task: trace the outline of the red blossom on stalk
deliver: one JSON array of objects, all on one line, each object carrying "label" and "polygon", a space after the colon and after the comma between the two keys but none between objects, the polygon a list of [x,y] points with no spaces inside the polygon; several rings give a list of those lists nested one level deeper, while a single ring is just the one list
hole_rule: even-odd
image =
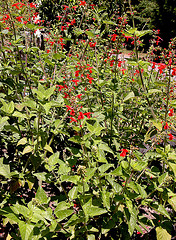
[{"label": "red blossom on stalk", "polygon": [[77,87],[79,80],[72,80],[72,82],[74,82]]},{"label": "red blossom on stalk", "polygon": [[35,4],[31,2],[29,5],[31,8],[36,8],[36,4]]},{"label": "red blossom on stalk", "polygon": [[113,34],[111,40],[112,41],[116,41],[117,34]]},{"label": "red blossom on stalk", "polygon": [[93,48],[94,47],[96,46],[96,41],[95,43],[89,42],[89,46]]},{"label": "red blossom on stalk", "polygon": [[167,121],[164,127],[165,130],[169,128]]},{"label": "red blossom on stalk", "polygon": [[66,5],[63,5],[64,9],[62,10],[65,10],[70,7]]},{"label": "red blossom on stalk", "polygon": [[169,136],[169,140],[173,140],[173,135],[172,134],[168,134]]},{"label": "red blossom on stalk", "polygon": [[18,10],[24,6],[25,6],[25,4],[20,2],[12,4],[12,7],[16,7],[17,10],[18,8]]},{"label": "red blossom on stalk", "polygon": [[174,112],[173,113],[174,109],[169,109],[169,116],[173,116]]},{"label": "red blossom on stalk", "polygon": [[79,120],[84,119],[84,116],[82,112],[79,112],[78,120],[79,118]]},{"label": "red blossom on stalk", "polygon": [[82,95],[82,94],[78,94],[77,96],[80,100]]},{"label": "red blossom on stalk", "polygon": [[22,18],[24,18],[22,16],[18,16],[17,18],[16,16],[17,21],[22,22]]},{"label": "red blossom on stalk", "polygon": [[82,2],[78,5],[83,6],[87,5],[86,4],[86,2],[84,1],[79,1]]},{"label": "red blossom on stalk", "polygon": [[75,115],[75,111],[73,109],[70,111],[70,115],[74,116]]},{"label": "red blossom on stalk", "polygon": [[75,118],[71,117],[69,118],[71,119],[70,123],[74,122],[78,122],[77,121]]},{"label": "red blossom on stalk", "polygon": [[84,113],[85,117],[86,115],[89,120],[91,117],[91,112]]},{"label": "red blossom on stalk", "polygon": [[79,72],[81,71],[78,70],[76,71],[75,72],[75,77],[78,77],[79,76]]},{"label": "red blossom on stalk", "polygon": [[158,69],[160,74],[164,72],[162,71],[166,68],[166,64],[162,63],[159,63]]},{"label": "red blossom on stalk", "polygon": [[133,37],[129,36],[124,36],[127,41],[127,43],[129,39]]},{"label": "red blossom on stalk", "polygon": [[121,157],[125,157],[128,151],[127,149],[123,149],[120,151],[122,151],[120,155]]},{"label": "red blossom on stalk", "polygon": [[176,76],[176,67],[172,69],[172,76]]}]

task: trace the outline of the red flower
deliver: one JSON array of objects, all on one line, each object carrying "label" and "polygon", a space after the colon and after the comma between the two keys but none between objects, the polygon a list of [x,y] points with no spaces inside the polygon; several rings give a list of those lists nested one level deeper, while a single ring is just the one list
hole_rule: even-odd
[{"label": "red flower", "polygon": [[84,119],[84,116],[82,112],[79,112],[79,113],[78,119],[81,120],[79,119]]},{"label": "red flower", "polygon": [[78,122],[77,121],[75,118],[71,117],[69,118],[71,119],[70,123],[74,122]]},{"label": "red flower", "polygon": [[169,116],[173,116],[174,113],[173,112],[174,110],[173,109],[169,109]]},{"label": "red flower", "polygon": [[78,70],[76,71],[75,72],[75,76],[78,77],[79,76],[79,72],[81,71]]},{"label": "red flower", "polygon": [[66,95],[62,98],[68,98],[70,96],[66,93],[63,94]]},{"label": "red flower", "polygon": [[169,140],[173,140],[173,135],[172,134],[168,134],[169,136]]},{"label": "red flower", "polygon": [[91,117],[91,112],[84,113],[85,117],[86,115],[89,120]]},{"label": "red flower", "polygon": [[110,60],[110,66],[112,67],[114,63],[114,60]]},{"label": "red flower", "polygon": [[70,115],[74,116],[75,115],[75,111],[73,109],[70,111]]},{"label": "red flower", "polygon": [[82,94],[78,94],[77,96],[80,100],[82,95]]},{"label": "red flower", "polygon": [[36,8],[36,4],[32,3],[31,3],[28,5],[32,8]]},{"label": "red flower", "polygon": [[95,47],[96,45],[96,41],[95,43],[89,42],[89,46],[91,47]]},{"label": "red flower", "polygon": [[111,39],[112,41],[116,41],[116,39],[117,35],[115,34],[113,34]]},{"label": "red flower", "polygon": [[71,108],[68,104],[67,106],[66,104],[67,110],[68,111],[72,110],[72,106]]},{"label": "red flower", "polygon": [[133,38],[130,36],[124,36],[126,39],[128,43],[128,39]]},{"label": "red flower", "polygon": [[172,75],[175,76],[176,74],[176,67],[172,69]]},{"label": "red flower", "polygon": [[69,6],[63,5],[64,9],[62,10],[67,10],[65,9],[69,8]]},{"label": "red flower", "polygon": [[20,22],[22,22],[22,18],[24,17],[20,16],[15,18]]},{"label": "red flower", "polygon": [[16,3],[11,6],[13,7],[17,7],[15,8],[19,10],[20,8],[17,6],[21,3]]},{"label": "red flower", "polygon": [[123,152],[119,155],[122,157],[125,157],[128,151],[127,149],[122,149],[121,151]]},{"label": "red flower", "polygon": [[159,72],[160,74],[164,72],[163,71],[166,67],[166,65],[162,63],[159,63],[158,70],[159,68]]},{"label": "red flower", "polygon": [[164,127],[165,130],[169,128],[167,121],[166,124]]},{"label": "red flower", "polygon": [[82,2],[78,5],[83,6],[87,5],[86,4],[86,2],[84,1],[79,1]]}]

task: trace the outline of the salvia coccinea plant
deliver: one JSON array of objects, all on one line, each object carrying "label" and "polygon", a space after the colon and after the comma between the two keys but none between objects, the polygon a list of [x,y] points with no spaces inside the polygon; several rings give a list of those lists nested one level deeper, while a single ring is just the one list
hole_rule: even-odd
[{"label": "salvia coccinea plant", "polygon": [[[127,11],[116,11],[110,18],[104,9],[88,0],[84,1],[70,1],[69,5],[62,5],[53,25],[42,20],[38,12],[39,2],[5,0],[0,2],[0,143],[0,208],[2,236],[6,239],[38,240],[51,239],[145,239],[170,240],[175,237],[175,221],[176,199],[175,189],[176,165],[176,125],[175,111],[176,101],[176,67],[175,38],[171,39],[168,49],[161,49],[160,44],[161,40],[159,30],[140,30],[136,28],[130,0]],[[151,34],[150,47],[147,53],[142,55],[139,51],[143,46],[143,37],[147,34]],[[124,54],[127,43],[134,48],[130,55]]]}]

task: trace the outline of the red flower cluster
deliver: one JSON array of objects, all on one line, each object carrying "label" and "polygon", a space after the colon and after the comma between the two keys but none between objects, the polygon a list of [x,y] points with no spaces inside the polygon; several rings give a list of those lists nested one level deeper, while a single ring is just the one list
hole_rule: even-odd
[{"label": "red flower cluster", "polygon": [[116,41],[117,34],[113,34],[111,40],[112,41]]},{"label": "red flower cluster", "polygon": [[21,8],[26,5],[20,2],[14,4],[13,4],[12,3],[12,7],[16,7],[16,9],[20,10],[20,8]]},{"label": "red flower cluster", "polygon": [[123,149],[120,151],[122,151],[120,155],[121,157],[125,157],[128,151],[127,149]]},{"label": "red flower cluster", "polygon": [[169,116],[173,116],[174,115],[174,111],[173,113],[174,109],[169,109]]}]

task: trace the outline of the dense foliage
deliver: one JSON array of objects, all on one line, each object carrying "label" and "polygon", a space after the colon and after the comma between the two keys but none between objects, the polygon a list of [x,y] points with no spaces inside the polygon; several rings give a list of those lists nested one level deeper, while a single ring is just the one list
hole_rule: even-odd
[{"label": "dense foliage", "polygon": [[[174,37],[169,43],[168,49],[162,49],[159,45],[161,40],[159,30],[137,29],[135,25],[137,14],[133,10],[130,2],[120,1],[111,12],[106,12],[106,3],[112,9],[112,1],[68,1],[61,1],[62,5],[53,2],[47,17],[52,19],[41,19],[37,11],[41,11],[37,4],[26,0],[19,2],[12,0],[6,0],[0,3],[0,117],[0,186],[0,204],[1,226],[3,226],[5,238],[26,240],[61,239],[144,239],[171,240],[175,235],[175,224],[176,196],[175,192],[176,166],[175,142],[176,138],[175,118],[176,94],[176,58],[175,47],[176,41]],[[143,47],[143,37],[151,35],[148,53],[141,57],[139,50]],[[128,43],[134,49],[130,56],[122,54]],[[57,15],[52,13],[53,8],[57,9]],[[124,11],[128,3],[128,12]]]}]

